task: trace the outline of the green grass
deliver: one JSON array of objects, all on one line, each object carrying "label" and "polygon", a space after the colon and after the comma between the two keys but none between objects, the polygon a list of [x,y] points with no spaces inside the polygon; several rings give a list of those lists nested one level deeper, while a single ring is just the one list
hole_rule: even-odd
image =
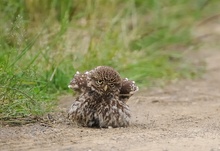
[{"label": "green grass", "polygon": [[158,80],[166,81],[183,78],[195,78],[199,73],[198,69],[187,60],[185,62],[184,53],[190,47],[194,46],[192,38],[190,34],[192,27],[198,19],[205,17],[218,11],[219,5],[217,0],[208,1],[204,0],[187,1],[183,0],[176,1],[172,0],[161,2],[154,0],[114,0],[110,1],[100,0],[87,0],[83,1],[69,0],[36,0],[32,1],[26,0],[2,0],[0,3],[0,32],[1,30],[0,41],[0,117],[7,118],[20,116],[41,115],[52,110],[56,103],[56,96],[63,93],[72,92],[66,88],[76,70],[82,71],[89,70],[99,65],[107,65],[116,68],[123,76],[137,81],[138,85],[143,87],[152,86]]}]

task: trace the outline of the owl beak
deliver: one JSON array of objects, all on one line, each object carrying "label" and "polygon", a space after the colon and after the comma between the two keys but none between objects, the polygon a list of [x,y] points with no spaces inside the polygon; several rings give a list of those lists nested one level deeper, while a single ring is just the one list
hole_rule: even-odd
[{"label": "owl beak", "polygon": [[104,87],[104,91],[106,91],[108,87],[107,86],[106,84]]}]

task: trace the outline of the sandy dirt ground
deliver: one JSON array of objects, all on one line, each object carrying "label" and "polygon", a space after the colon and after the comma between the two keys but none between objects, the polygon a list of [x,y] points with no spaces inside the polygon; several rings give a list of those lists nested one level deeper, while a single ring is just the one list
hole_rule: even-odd
[{"label": "sandy dirt ground", "polygon": [[[66,112],[73,100],[73,96],[65,96],[60,99],[59,107],[62,112],[54,113],[47,117],[52,121],[47,124],[40,122],[14,127],[4,126],[0,127],[0,150],[4,151],[9,150],[13,151],[18,150],[27,151],[31,150],[76,151],[152,151],[220,151],[220,50],[209,45],[210,39],[210,33],[205,33],[209,30],[202,25],[198,25],[200,34],[194,35],[200,37],[201,42],[205,43],[201,50],[197,52],[192,57],[198,57],[206,62],[206,73],[202,78],[195,80],[187,80],[174,82],[162,88],[141,89],[136,95],[132,97],[129,103],[132,113],[132,121],[130,126],[126,128],[103,129],[87,128],[79,127],[65,120]],[[218,38],[217,32],[212,30],[215,34],[214,39]],[[204,31],[202,35],[200,31]]]}]

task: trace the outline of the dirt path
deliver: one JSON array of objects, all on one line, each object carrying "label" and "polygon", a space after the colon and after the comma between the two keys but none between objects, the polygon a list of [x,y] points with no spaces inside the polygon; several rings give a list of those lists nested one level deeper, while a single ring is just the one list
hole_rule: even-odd
[{"label": "dirt path", "polygon": [[[129,101],[130,106],[133,114],[131,126],[127,128],[101,129],[82,128],[75,125],[69,125],[64,119],[62,114],[57,119],[56,124],[52,124],[46,125],[41,123],[26,125],[19,127],[0,127],[0,150],[21,150],[25,151],[34,150],[80,151],[118,151],[116,150],[141,151],[149,150],[156,151],[212,151],[220,151],[220,63],[220,51],[209,46],[205,45],[199,53],[203,58],[207,64],[207,74],[201,79],[194,81],[184,81],[173,84],[160,89],[156,88],[151,90],[142,90]],[[60,108],[65,111],[69,107],[72,102],[72,97],[66,97],[61,99]]]}]

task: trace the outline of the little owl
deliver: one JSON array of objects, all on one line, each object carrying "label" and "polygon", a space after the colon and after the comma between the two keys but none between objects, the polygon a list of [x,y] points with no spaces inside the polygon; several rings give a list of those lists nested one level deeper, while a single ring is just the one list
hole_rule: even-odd
[{"label": "little owl", "polygon": [[125,127],[129,125],[130,117],[131,117],[129,107],[126,103],[133,94],[138,91],[138,87],[136,86],[134,81],[129,80],[126,78],[122,79],[117,71],[110,67],[104,66],[99,66],[94,69],[90,71],[84,73],[80,73],[77,71],[74,77],[70,83],[68,87],[80,93],[79,95],[71,106],[71,107],[68,113],[69,118],[74,121],[78,124],[82,126],[95,127],[105,128],[110,127]]}]

